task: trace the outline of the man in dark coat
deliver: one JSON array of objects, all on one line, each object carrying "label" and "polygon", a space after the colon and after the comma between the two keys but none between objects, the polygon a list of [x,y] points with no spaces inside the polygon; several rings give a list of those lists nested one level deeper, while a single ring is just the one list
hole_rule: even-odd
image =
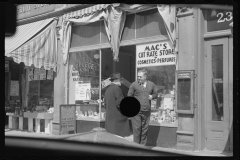
[{"label": "man in dark coat", "polygon": [[105,128],[107,132],[112,133],[118,135],[122,137],[130,136],[130,127],[128,117],[125,116],[121,114],[119,107],[120,107],[120,103],[124,97],[124,95],[122,91],[119,86],[121,86],[121,77],[120,73],[113,73],[110,78],[110,80],[112,83],[110,84],[105,92],[105,96],[104,101],[105,101],[106,111]]}]

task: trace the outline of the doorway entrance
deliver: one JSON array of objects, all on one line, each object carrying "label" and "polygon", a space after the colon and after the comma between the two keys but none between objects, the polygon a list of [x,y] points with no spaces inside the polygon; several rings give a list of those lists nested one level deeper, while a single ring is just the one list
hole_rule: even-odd
[{"label": "doorway entrance", "polygon": [[231,108],[233,103],[231,99],[232,95],[232,89],[231,85],[233,84],[231,78],[233,70],[228,66],[232,66],[232,59],[231,61],[232,53],[232,44],[230,38],[226,37],[224,38],[215,39],[206,41],[206,75],[206,113],[206,148],[209,150],[230,151],[231,142],[230,141],[232,135],[230,133],[232,125],[232,117],[233,113]]}]

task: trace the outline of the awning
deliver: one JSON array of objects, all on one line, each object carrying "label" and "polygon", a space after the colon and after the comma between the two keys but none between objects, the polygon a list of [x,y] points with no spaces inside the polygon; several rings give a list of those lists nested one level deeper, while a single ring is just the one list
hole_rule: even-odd
[{"label": "awning", "polygon": [[16,32],[13,36],[5,38],[5,55],[13,51],[18,48],[23,44],[34,36],[41,30],[45,27],[52,21],[53,21],[53,18],[49,18],[51,19],[47,19],[39,21],[32,23],[19,26],[16,28]]},{"label": "awning", "polygon": [[75,18],[77,19],[91,15],[93,15],[95,12],[100,11],[103,9],[107,8],[110,4],[100,4],[96,5],[86,8],[76,11],[72,12],[69,13],[64,15],[63,18],[63,19],[67,20],[68,19]]},{"label": "awning", "polygon": [[[56,72],[57,58],[57,40],[55,28],[57,23],[57,21],[53,19],[49,20],[51,21],[48,20],[48,25],[41,29],[37,28],[36,30],[40,31],[40,32],[36,34],[31,36],[33,38],[26,40],[27,42],[22,45],[13,51],[9,53],[5,53],[6,56],[11,57],[13,58],[14,62],[19,63],[23,62],[26,66],[29,66],[34,65],[34,67],[39,68],[43,66],[46,70],[50,70],[52,67]],[[20,41],[21,38],[19,36],[21,35],[17,35],[16,39],[12,39],[11,43]],[[24,34],[28,34],[26,29]],[[42,22],[46,25],[47,23]],[[24,35],[22,31],[22,35]]]}]

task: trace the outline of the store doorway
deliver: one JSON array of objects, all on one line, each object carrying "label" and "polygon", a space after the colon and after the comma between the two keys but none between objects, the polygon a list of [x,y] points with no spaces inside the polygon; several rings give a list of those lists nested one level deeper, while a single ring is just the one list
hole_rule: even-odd
[{"label": "store doorway", "polygon": [[232,92],[231,88],[232,82],[231,75],[233,71],[231,67],[232,60],[230,60],[232,56],[232,43],[228,43],[232,41],[227,38],[222,38],[206,41],[206,102],[206,149],[211,150],[230,151],[231,141],[231,135],[230,133],[232,129],[232,114],[233,114],[231,109],[232,105],[231,96],[232,98]]}]

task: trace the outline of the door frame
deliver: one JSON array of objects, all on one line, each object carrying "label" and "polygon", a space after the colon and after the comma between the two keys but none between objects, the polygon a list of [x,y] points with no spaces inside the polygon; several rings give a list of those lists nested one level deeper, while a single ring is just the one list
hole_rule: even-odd
[{"label": "door frame", "polygon": [[[206,105],[205,114],[205,148],[208,150],[218,150],[216,149],[212,149],[209,147],[210,143],[211,143],[209,139],[212,135],[209,135],[210,133],[211,128],[217,128],[217,126],[211,127],[210,121],[211,122],[217,124],[224,127],[228,129],[227,131],[223,129],[223,141],[225,141],[228,146],[227,148],[229,148],[230,144],[229,138],[225,139],[224,136],[226,133],[228,138],[230,135],[229,125],[230,119],[230,107],[225,107],[224,109],[223,116],[226,121],[227,122],[221,121],[217,121],[213,122],[211,121],[212,117],[212,88],[212,81],[211,83],[212,76],[210,70],[212,71],[212,59],[208,56],[212,56],[211,46],[214,45],[222,44],[227,47],[223,47],[223,64],[224,64],[223,71],[225,73],[223,76],[223,86],[224,98],[223,96],[224,102],[224,106],[229,106],[229,101],[230,103],[228,92],[229,94],[229,73],[228,75],[229,67],[229,42],[229,38],[224,36],[224,37],[215,38],[211,39],[205,40],[205,81],[206,85],[205,94],[205,107]],[[227,150],[225,145],[222,150],[222,151]],[[215,144],[219,144],[217,141]],[[227,55],[225,54],[227,51]],[[221,124],[219,123],[224,122]],[[228,127],[225,126],[228,125]]]}]

